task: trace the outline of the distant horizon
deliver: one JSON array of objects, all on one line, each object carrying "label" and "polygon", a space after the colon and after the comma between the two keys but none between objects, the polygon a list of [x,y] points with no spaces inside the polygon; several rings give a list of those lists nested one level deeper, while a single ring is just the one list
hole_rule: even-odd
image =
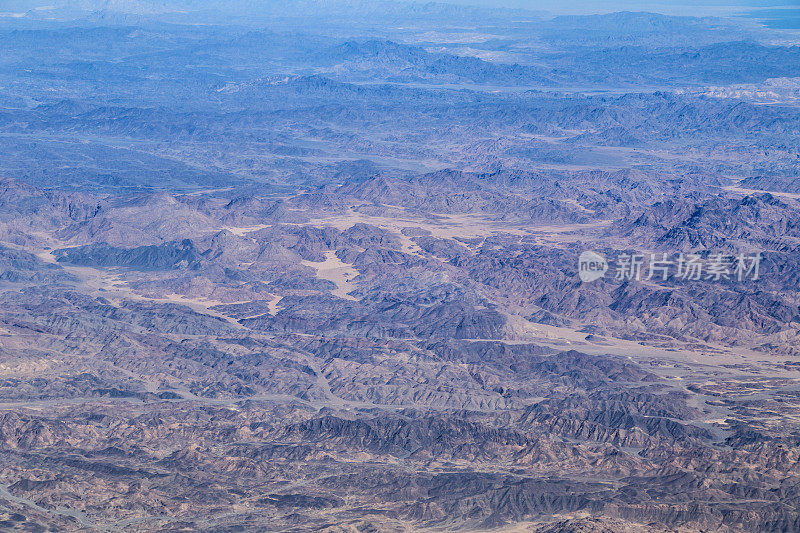
[{"label": "distant horizon", "polygon": [[691,2],[687,0],[649,0],[645,1],[627,0],[618,0],[614,2],[607,2],[600,0],[570,0],[562,2],[555,0],[490,0],[486,1],[470,0],[444,0],[443,3],[489,7],[525,9],[535,11],[546,11],[554,13],[607,13],[623,11],[635,11],[661,13],[688,16],[704,16],[712,13],[721,14],[738,12],[744,9],[752,9],[798,7],[792,0],[702,0],[698,2]]},{"label": "distant horizon", "polygon": [[[600,0],[571,0],[565,1],[547,0],[442,0],[431,2],[416,0],[390,0],[398,3],[417,4],[433,3],[490,8],[522,9],[555,14],[598,14],[624,11],[647,12],[684,16],[733,15],[754,9],[798,7],[794,0],[702,0],[698,2],[690,2],[686,0],[649,0],[645,2],[632,0],[618,0],[614,2],[607,2]],[[0,11],[1,18],[12,18],[33,10],[62,9],[67,8],[79,11],[90,11],[100,9],[108,9],[125,13],[129,9],[136,11],[138,6],[154,6],[167,10],[173,7],[180,10],[200,3],[177,0],[155,1],[101,1],[85,0],[77,2],[71,2],[47,0],[9,0]],[[202,5],[203,10],[218,8],[223,1],[210,6]],[[274,2],[267,0],[262,4],[267,5]],[[251,6],[259,2],[250,2]]]}]

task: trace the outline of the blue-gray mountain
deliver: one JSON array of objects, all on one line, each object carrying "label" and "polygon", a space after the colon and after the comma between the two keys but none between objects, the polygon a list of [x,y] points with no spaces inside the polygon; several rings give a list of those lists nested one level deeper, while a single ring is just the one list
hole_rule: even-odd
[{"label": "blue-gray mountain", "polygon": [[[800,40],[795,31],[759,25],[757,14],[680,17],[651,13],[562,14],[441,4],[351,0],[119,1],[7,0],[0,16],[0,530],[30,531],[583,531],[799,531],[800,517]],[[609,260],[608,273],[592,283],[580,282],[578,258],[587,249]],[[740,276],[711,257],[759,257],[758,275]],[[704,269],[697,277],[677,270],[697,254]],[[640,276],[619,266],[634,255],[641,262]],[[666,256],[668,277],[650,268]]]}]

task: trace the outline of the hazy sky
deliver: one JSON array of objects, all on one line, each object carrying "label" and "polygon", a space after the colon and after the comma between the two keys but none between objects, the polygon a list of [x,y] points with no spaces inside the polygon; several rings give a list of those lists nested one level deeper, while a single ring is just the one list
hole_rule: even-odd
[{"label": "hazy sky", "polygon": [[[526,8],[538,11],[542,10],[558,13],[593,13],[625,10],[632,11],[649,11],[669,14],[690,15],[721,15],[745,11],[755,8],[784,6],[800,7],[800,0],[433,0],[445,3],[500,7]],[[191,0],[0,0],[0,12],[23,12],[35,7],[50,6],[56,5],[85,8],[89,6],[100,7],[122,7],[141,3],[165,6],[202,6],[211,7],[219,4],[215,1]],[[261,0],[266,4],[280,4],[284,0]],[[431,0],[415,0],[419,2],[426,2]],[[249,0],[256,3],[260,0]],[[221,0],[220,4],[227,3]]]},{"label": "hazy sky", "polygon": [[562,12],[608,12],[624,10],[635,11],[649,11],[676,14],[694,15],[731,13],[753,8],[776,7],[800,7],[800,0],[456,0],[455,0],[441,0],[447,3],[488,6],[521,8]]},{"label": "hazy sky", "polygon": [[502,0],[439,0],[445,3],[454,3],[474,5],[540,9],[544,6],[562,5],[577,8],[588,8],[615,11],[622,7],[629,8],[643,8],[654,5],[665,7],[709,6],[720,7],[741,7],[800,6],[800,0],[667,0],[647,0],[641,1],[631,0]]}]

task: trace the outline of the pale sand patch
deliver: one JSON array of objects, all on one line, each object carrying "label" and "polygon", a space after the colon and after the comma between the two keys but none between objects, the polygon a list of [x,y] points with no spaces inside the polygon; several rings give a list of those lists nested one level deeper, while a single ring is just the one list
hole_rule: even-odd
[{"label": "pale sand patch", "polygon": [[[561,350],[573,349],[591,355],[605,355],[609,354],[625,356],[640,363],[646,363],[652,359],[690,365],[694,368],[707,367],[719,368],[723,364],[735,364],[748,363],[763,369],[763,361],[781,361],[787,357],[754,351],[743,347],[732,348],[710,342],[705,343],[709,350],[700,350],[687,346],[671,349],[642,344],[636,341],[617,338],[610,336],[603,336],[603,344],[596,344],[586,341],[587,333],[570,328],[530,322],[520,315],[506,314],[508,319],[504,333],[504,342],[511,344],[533,342]],[[674,376],[674,368],[648,368],[657,374]],[[726,374],[749,376],[747,370],[728,368]],[[800,375],[800,370],[784,371],[784,376]]]},{"label": "pale sand patch", "polygon": [[223,225],[222,229],[241,237],[245,236],[249,233],[267,228],[272,227],[272,225],[267,225],[262,224],[258,225],[242,227],[224,226]]},{"label": "pale sand patch", "polygon": [[44,261],[59,264],[68,272],[80,279],[79,285],[87,290],[88,294],[112,301],[130,300],[160,303],[170,303],[184,305],[200,313],[217,317],[227,321],[238,328],[242,327],[237,321],[210,308],[216,306],[246,303],[248,301],[232,302],[225,302],[204,298],[190,298],[182,295],[166,293],[163,297],[153,298],[133,291],[119,273],[92,267],[65,265],[56,262],[51,251],[37,253],[37,256]]},{"label": "pale sand patch", "polygon": [[777,197],[781,197],[795,199],[800,199],[800,194],[796,193],[783,192],[748,189],[743,188],[736,186],[728,186],[723,189],[730,192],[743,194],[747,195],[756,194],[762,194],[767,193]]},{"label": "pale sand patch", "polygon": [[447,239],[458,237],[466,238],[485,237],[502,233],[523,236],[549,234],[561,234],[585,230],[590,230],[607,226],[612,222],[607,220],[584,224],[553,225],[521,224],[510,225],[501,221],[494,221],[478,215],[468,214],[437,214],[438,220],[428,221],[410,214],[406,217],[389,217],[375,216],[351,211],[345,215],[337,215],[312,219],[309,224],[318,227],[331,226],[341,231],[345,231],[358,223],[368,224],[392,231],[398,235],[405,251],[416,254],[420,251],[414,242],[400,232],[405,227],[416,227],[427,230],[435,237]]},{"label": "pale sand patch", "polygon": [[347,294],[356,288],[356,284],[350,281],[360,274],[352,265],[342,261],[335,255],[335,251],[325,251],[325,261],[317,262],[303,260],[301,264],[316,269],[316,278],[327,280],[336,284],[337,288],[331,291],[332,295],[348,300],[357,301],[357,299]]},{"label": "pale sand patch", "polygon": [[[61,365],[62,361],[58,359],[50,358],[42,358],[30,360],[20,360],[6,361],[0,364],[0,376],[5,378],[10,377],[19,377],[40,375],[44,372]],[[0,346],[4,346],[1,341]]]},{"label": "pale sand patch", "polygon": [[260,313],[256,315],[250,316],[243,318],[246,320],[262,317],[267,315],[274,316],[284,308],[279,306],[280,301],[284,298],[280,295],[273,295],[271,299],[268,303],[268,313]]},{"label": "pale sand patch", "polygon": [[274,317],[281,309],[279,306],[280,301],[282,300],[283,296],[279,295],[274,295],[268,304],[269,313]]},{"label": "pale sand patch", "polygon": [[580,204],[577,200],[573,199],[564,199],[560,201],[577,208],[582,211],[586,213],[590,213],[593,214],[597,212],[594,210],[589,209]]}]

